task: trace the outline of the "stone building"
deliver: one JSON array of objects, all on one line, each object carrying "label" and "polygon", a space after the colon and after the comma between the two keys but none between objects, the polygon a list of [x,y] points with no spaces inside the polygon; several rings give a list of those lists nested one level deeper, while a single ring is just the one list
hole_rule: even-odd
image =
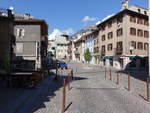
[{"label": "stone building", "polygon": [[15,18],[14,29],[14,33],[16,40],[16,51],[15,49],[16,59],[15,58],[16,67],[14,68],[21,70],[35,70],[43,68],[45,64],[45,60],[47,55],[48,35],[48,26],[45,20],[36,19],[30,18],[25,19]]}]

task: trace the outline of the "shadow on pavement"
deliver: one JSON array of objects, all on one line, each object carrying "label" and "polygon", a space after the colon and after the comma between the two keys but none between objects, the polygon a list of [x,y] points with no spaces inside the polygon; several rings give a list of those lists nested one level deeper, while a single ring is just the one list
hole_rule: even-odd
[{"label": "shadow on pavement", "polygon": [[142,70],[132,69],[128,70],[130,69],[127,70],[127,69],[119,71],[118,72],[128,75],[130,72],[130,76],[131,76],[136,79],[143,81],[146,81],[148,77],[148,71],[146,70]]},{"label": "shadow on pavement", "polygon": [[[58,91],[63,85],[63,79],[64,79],[67,77],[64,75],[57,76],[59,77],[58,81],[55,81],[54,79],[55,75],[51,76],[51,78],[49,82],[52,82],[48,85],[50,86],[46,86],[45,90],[41,92],[41,93],[37,99],[32,105],[34,107],[30,107],[30,112],[27,113],[35,113],[33,112],[37,111],[42,108],[46,108],[45,104],[43,103],[48,102],[50,102],[50,99],[54,98],[56,95],[56,91]],[[78,80],[82,80],[87,78],[79,77],[75,77],[74,76],[73,81]],[[59,104],[61,104],[61,100],[60,99]],[[54,106],[58,107],[59,105],[58,106],[56,105]],[[48,109],[52,109],[54,108],[50,108]]]},{"label": "shadow on pavement", "polygon": [[[63,79],[67,76],[63,75],[60,75],[58,81],[54,81],[55,74],[53,73],[50,74],[52,75],[47,76],[36,88],[32,89],[19,89],[5,88],[1,88],[0,99],[0,113],[34,113],[39,110],[46,107],[45,103],[48,102],[50,103],[51,99],[56,96],[56,91],[57,91],[62,87]],[[86,79],[88,78],[78,77],[74,77],[73,80],[81,80]],[[50,108],[48,109],[52,109],[54,108]],[[57,108],[57,105],[56,106]]]}]

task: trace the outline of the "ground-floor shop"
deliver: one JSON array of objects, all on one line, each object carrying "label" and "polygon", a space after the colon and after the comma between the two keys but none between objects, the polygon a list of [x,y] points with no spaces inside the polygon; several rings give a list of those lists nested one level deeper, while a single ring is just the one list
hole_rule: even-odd
[{"label": "ground-floor shop", "polygon": [[114,67],[118,69],[122,69],[135,68],[139,69],[140,68],[147,68],[148,66],[148,57],[142,56],[103,56],[105,57],[101,58],[100,63],[104,66],[108,66],[106,67],[110,66]]}]

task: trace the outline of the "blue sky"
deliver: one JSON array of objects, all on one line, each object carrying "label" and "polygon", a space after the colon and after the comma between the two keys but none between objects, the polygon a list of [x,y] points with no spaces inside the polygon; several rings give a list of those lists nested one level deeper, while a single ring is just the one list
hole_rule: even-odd
[{"label": "blue sky", "polygon": [[[29,13],[35,17],[41,19],[45,19],[49,25],[49,33],[51,33],[54,29],[58,29],[61,31],[65,31],[69,30],[70,32],[75,31],[77,31],[85,27],[86,25],[96,23],[96,21],[103,19],[105,17],[110,14],[118,12],[121,8],[121,4],[123,0],[0,0],[0,7],[7,8],[8,8],[13,5],[15,13],[16,12],[23,13]],[[129,5],[138,5],[142,7],[147,8],[147,4],[148,0],[129,0]],[[83,17],[85,21],[83,23]]]}]

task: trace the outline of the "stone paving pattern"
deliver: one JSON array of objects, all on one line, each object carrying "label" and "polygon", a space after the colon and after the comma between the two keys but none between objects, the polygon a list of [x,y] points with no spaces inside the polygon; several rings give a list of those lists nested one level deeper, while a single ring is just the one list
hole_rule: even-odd
[{"label": "stone paving pattern", "polygon": [[[74,68],[74,79],[71,84],[71,88],[72,87],[70,91],[67,90],[67,99],[66,106],[70,105],[68,109],[67,109],[65,113],[149,113],[150,111],[150,103],[146,102],[141,96],[145,97],[146,97],[146,88],[145,81],[131,77],[131,90],[130,92],[126,90],[127,84],[127,74],[121,74],[120,79],[120,85],[116,85],[116,70],[112,68],[112,76],[113,80],[111,82],[109,79],[108,72],[107,74],[107,78],[104,77],[105,73],[104,68],[101,69],[99,66],[92,66],[88,67],[82,64],[76,63],[70,63],[70,68]],[[64,79],[67,75],[68,71],[64,71],[59,71],[60,77],[61,78],[59,82],[57,81],[53,81],[53,79],[54,75],[49,76],[35,89],[31,90],[27,90],[24,95],[19,96],[23,96],[23,98],[18,98],[17,97],[15,102],[11,102],[11,107],[10,106],[10,105],[4,109],[0,113],[61,113],[62,91],[62,79]],[[10,107],[11,109],[6,109]],[[16,107],[14,106],[19,105]],[[140,97],[139,94],[141,95]],[[20,106],[19,104],[20,101]]]}]

